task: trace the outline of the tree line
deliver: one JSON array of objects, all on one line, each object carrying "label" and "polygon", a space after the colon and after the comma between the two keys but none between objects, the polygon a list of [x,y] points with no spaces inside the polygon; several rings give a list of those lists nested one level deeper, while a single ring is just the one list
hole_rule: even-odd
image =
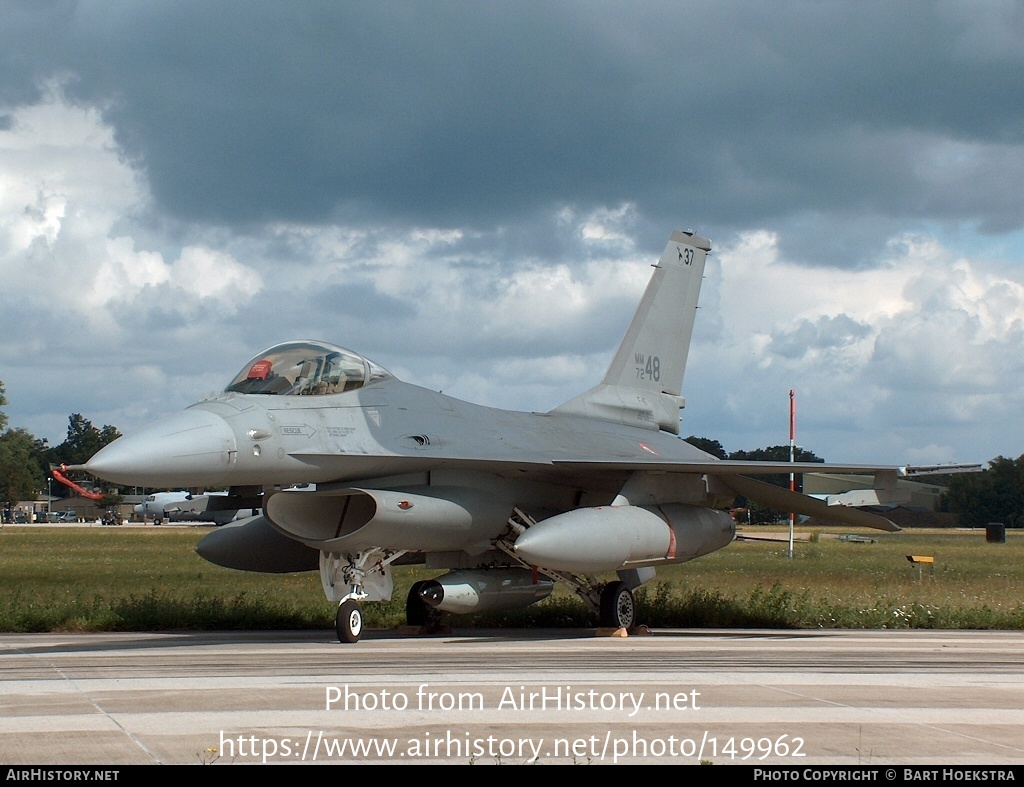
[{"label": "tree line", "polygon": [[942,500],[943,510],[959,514],[961,527],[983,527],[990,523],[1000,523],[1013,528],[1024,527],[1024,454],[1015,459],[999,456],[989,462],[989,467],[981,472],[953,475],[948,479],[946,492]]},{"label": "tree line", "polygon": [[[1024,527],[1024,454],[1015,459],[998,456],[990,461],[988,468],[979,473],[965,473],[930,477],[929,481],[947,488],[940,501],[941,511],[958,514],[961,526],[978,528],[994,522],[1015,528]],[[704,437],[690,436],[685,440],[698,448],[721,459],[789,461],[789,446],[776,446],[748,451],[727,452],[719,441]],[[751,509],[751,521],[769,521],[775,512],[754,505]],[[796,461],[809,462],[825,462],[812,452],[797,448],[795,454]],[[788,488],[788,474],[759,477],[764,481]]]},{"label": "tree line", "polygon": [[[80,413],[70,414],[66,440],[56,446],[49,446],[47,440],[38,438],[23,428],[10,428],[7,415],[0,409],[0,502],[7,508],[22,500],[34,500],[41,491],[47,489],[47,479],[51,466],[63,464],[83,464],[101,448],[121,435],[114,426],[108,425],[98,428]],[[63,497],[71,495],[71,490],[59,483],[51,486],[54,496]],[[0,380],[0,408],[7,404],[4,385]]]}]

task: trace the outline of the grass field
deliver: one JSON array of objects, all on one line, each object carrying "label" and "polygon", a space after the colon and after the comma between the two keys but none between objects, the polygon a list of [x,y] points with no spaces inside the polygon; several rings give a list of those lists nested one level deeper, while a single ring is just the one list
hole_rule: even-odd
[{"label": "grass field", "polygon": [[[1024,533],[1008,532],[1006,544],[987,544],[983,533],[909,532],[872,535],[877,544],[845,543],[814,533],[812,542],[797,542],[793,560],[786,556],[786,543],[737,542],[726,549],[690,563],[659,569],[658,579],[638,591],[642,622],[658,627],[891,628],[985,628],[1024,629]],[[29,526],[0,529],[0,632],[55,631],[332,628],[335,607],[324,599],[317,573],[277,576],[231,571],[206,563],[193,552],[195,544],[207,529],[36,528]],[[455,618],[459,625],[564,626],[591,623],[583,604],[561,587],[548,601],[518,612]],[[414,568],[397,569],[394,601],[365,605],[368,626],[393,627],[404,622],[404,599],[411,583],[437,573]],[[926,568],[920,581],[906,559],[908,553],[935,556],[934,579]]]}]

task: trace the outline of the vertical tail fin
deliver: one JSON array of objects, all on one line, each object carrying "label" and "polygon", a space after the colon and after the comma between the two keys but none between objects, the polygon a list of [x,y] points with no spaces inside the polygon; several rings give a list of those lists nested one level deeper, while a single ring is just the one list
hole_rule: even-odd
[{"label": "vertical tail fin", "polygon": [[552,411],[679,433],[679,409],[685,404],[680,394],[693,328],[706,257],[711,245],[708,240],[689,233],[674,232],[660,259],[635,315],[601,383],[595,387]]}]

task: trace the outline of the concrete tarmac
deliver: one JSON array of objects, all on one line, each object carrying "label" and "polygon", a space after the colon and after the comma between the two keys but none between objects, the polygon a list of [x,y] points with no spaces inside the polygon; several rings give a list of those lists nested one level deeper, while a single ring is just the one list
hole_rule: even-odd
[{"label": "concrete tarmac", "polygon": [[339,645],[332,632],[258,632],[0,635],[0,764],[255,763],[259,762],[492,763],[767,763],[798,768],[813,765],[988,765],[1024,763],[1024,632],[674,630],[625,639],[595,638],[593,632],[488,630],[429,638],[370,631],[358,645]]}]

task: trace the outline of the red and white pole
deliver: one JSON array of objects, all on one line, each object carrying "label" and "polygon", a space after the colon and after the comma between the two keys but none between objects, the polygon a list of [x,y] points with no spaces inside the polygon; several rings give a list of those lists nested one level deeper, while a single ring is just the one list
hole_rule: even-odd
[{"label": "red and white pole", "polygon": [[[789,413],[790,463],[795,463],[795,392],[792,388],[789,393],[790,402]],[[795,514],[790,511],[789,522],[789,546],[788,554],[791,559],[794,554],[794,536]],[[791,471],[790,476],[790,492],[795,491],[795,473]]]}]

